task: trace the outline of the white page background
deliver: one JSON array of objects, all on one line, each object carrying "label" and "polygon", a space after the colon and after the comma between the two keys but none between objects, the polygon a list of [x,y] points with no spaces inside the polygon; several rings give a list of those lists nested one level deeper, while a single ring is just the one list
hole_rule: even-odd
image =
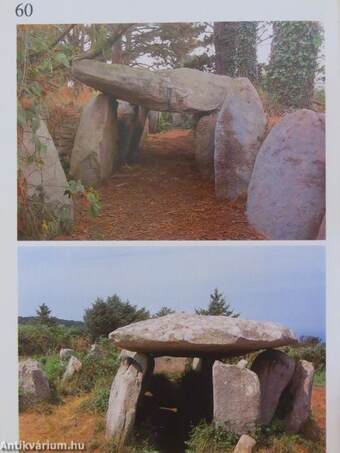
[{"label": "white page background", "polygon": [[[0,165],[1,228],[0,243],[1,270],[0,275],[0,318],[1,322],[0,353],[1,364],[0,377],[0,440],[13,441],[18,440],[17,363],[17,286],[16,251],[18,246],[16,237],[16,23],[96,23],[129,22],[221,21],[240,20],[322,20],[326,31],[326,93],[327,187],[327,394],[327,452],[332,453],[340,452],[340,195],[340,142],[339,137],[340,123],[339,62],[340,50],[338,29],[339,23],[337,0],[239,0],[235,2],[218,0],[172,0],[168,3],[154,0],[116,2],[109,0],[86,1],[82,0],[31,0],[35,12],[30,19],[23,20],[16,17],[14,11],[18,1],[10,0],[0,0],[0,71],[1,85],[0,108],[0,137],[2,161]],[[298,246],[300,242],[275,242],[283,245]],[[83,242],[76,245],[88,246],[92,243]],[[58,244],[49,242],[45,245]]]}]

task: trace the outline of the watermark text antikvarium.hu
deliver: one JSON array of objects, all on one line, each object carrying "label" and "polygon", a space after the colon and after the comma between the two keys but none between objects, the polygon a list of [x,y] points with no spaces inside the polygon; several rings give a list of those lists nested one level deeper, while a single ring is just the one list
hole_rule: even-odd
[{"label": "watermark text antikvarium.hu", "polygon": [[0,451],[85,451],[85,443],[71,441],[70,443],[60,442],[53,442],[47,441],[43,442],[37,441],[36,442],[20,441],[12,442],[0,441]]}]

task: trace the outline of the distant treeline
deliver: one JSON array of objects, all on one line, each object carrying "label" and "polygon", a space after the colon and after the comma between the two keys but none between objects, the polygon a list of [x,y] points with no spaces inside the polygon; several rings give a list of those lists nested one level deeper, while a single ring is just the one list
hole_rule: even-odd
[{"label": "distant treeline", "polygon": [[[84,322],[71,320],[60,319],[56,317],[51,317],[51,321],[55,324],[58,325],[63,325],[66,327],[75,327],[80,329],[84,329],[85,325],[84,326]],[[37,316],[29,316],[25,317],[23,316],[19,316],[18,319],[18,323],[22,325],[34,324],[39,322]]]}]

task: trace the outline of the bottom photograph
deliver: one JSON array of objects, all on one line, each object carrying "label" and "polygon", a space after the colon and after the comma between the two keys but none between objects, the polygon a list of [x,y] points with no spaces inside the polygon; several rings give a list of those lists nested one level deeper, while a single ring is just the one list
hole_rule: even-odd
[{"label": "bottom photograph", "polygon": [[20,440],[44,451],[67,450],[107,453],[176,453],[325,452],[326,343],[325,338],[325,248],[321,245],[229,244],[222,245],[112,245],[60,246],[21,245],[18,249],[18,284],[19,306],[18,331],[18,383]]}]

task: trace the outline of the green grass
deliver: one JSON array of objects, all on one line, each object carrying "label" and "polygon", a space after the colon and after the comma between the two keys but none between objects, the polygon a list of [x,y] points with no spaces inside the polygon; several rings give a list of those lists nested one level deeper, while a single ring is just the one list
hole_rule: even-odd
[{"label": "green grass", "polygon": [[316,371],[314,377],[314,386],[321,387],[325,387],[326,383],[326,372],[325,368],[321,368],[317,370]]}]

